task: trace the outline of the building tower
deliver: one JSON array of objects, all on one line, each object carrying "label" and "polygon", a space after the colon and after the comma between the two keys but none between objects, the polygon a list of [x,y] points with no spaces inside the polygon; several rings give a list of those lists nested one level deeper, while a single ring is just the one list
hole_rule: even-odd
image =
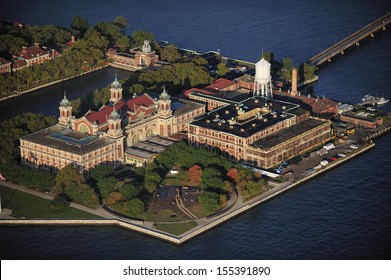
[{"label": "building tower", "polygon": [[107,136],[113,138],[117,138],[123,136],[123,132],[121,126],[121,120],[120,116],[117,112],[115,108],[115,106],[113,106],[113,110],[109,116],[108,121],[109,127],[107,132]]},{"label": "building tower", "polygon": [[164,88],[163,91],[160,96],[158,102],[158,113],[159,117],[166,118],[168,118],[172,116],[171,104],[171,100],[169,95],[166,91],[164,86]]},{"label": "building tower", "polygon": [[71,118],[72,118],[72,107],[70,102],[67,98],[66,96],[66,92],[64,90],[64,96],[61,102],[60,103],[59,112],[60,110],[59,124],[65,126],[69,126]]},{"label": "building tower", "polygon": [[142,48],[142,52],[146,53],[150,53],[151,52],[151,48],[150,44],[148,40],[144,40],[144,42]]},{"label": "building tower", "polygon": [[256,68],[254,83],[254,93],[253,91],[254,96],[260,96],[260,95],[267,98],[272,98],[272,87],[270,70],[271,64],[263,58],[255,64]]},{"label": "building tower", "polygon": [[292,68],[292,80],[291,93],[289,93],[293,96],[294,96],[298,95],[297,86],[297,70],[296,68]]},{"label": "building tower", "polygon": [[115,140],[115,145],[114,158],[111,159],[111,166],[117,167],[121,165],[124,161],[124,154],[123,150],[124,144],[124,140],[123,131],[121,127],[121,119],[120,115],[116,112],[115,106],[113,106],[113,110],[108,119],[109,128],[107,132],[107,137],[111,138]]},{"label": "building tower", "polygon": [[112,82],[110,90],[111,96],[111,97],[109,101],[115,104],[117,102],[122,99],[122,90],[123,90],[121,85],[119,81],[118,82],[117,77],[115,74],[115,79],[113,83]]}]

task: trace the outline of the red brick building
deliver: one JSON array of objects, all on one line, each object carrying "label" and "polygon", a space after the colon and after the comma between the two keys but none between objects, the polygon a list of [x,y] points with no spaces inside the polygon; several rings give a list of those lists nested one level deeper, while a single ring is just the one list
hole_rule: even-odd
[{"label": "red brick building", "polygon": [[132,70],[136,71],[145,68],[152,68],[158,63],[159,59],[158,55],[153,51],[152,51],[148,40],[145,40],[143,45],[140,50],[135,51],[131,50],[129,53],[117,52],[117,50],[113,48],[108,48],[106,55],[108,59],[112,59],[111,63],[115,66]]},{"label": "red brick building", "polygon": [[[59,106],[59,123],[53,126],[20,138],[21,159],[24,164],[32,165],[52,170],[59,170],[71,162],[79,167],[82,172],[98,164],[103,164],[116,167],[126,162],[132,164],[143,164],[153,158],[156,153],[154,149],[146,151],[146,144],[138,144],[143,141],[147,141],[153,136],[167,138],[179,132],[188,132],[188,123],[205,113],[205,107],[200,104],[186,100],[172,99],[165,90],[156,99],[147,94],[139,95],[127,100],[122,99],[122,85],[115,79],[110,88],[111,97],[108,103],[96,111],[90,110],[82,117],[76,119],[72,114],[72,105],[65,95]],[[140,161],[140,156],[149,156]],[[159,141],[164,144],[163,140]]]}]

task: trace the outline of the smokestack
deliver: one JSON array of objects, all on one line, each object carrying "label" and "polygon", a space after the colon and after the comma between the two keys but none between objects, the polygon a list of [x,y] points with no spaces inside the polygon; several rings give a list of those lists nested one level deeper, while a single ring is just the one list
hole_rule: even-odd
[{"label": "smokestack", "polygon": [[73,42],[75,42],[75,36],[73,34],[71,37],[71,42],[75,43]]},{"label": "smokestack", "polygon": [[297,89],[297,70],[296,68],[292,68],[292,81],[291,94],[292,96],[296,96],[298,94]]}]

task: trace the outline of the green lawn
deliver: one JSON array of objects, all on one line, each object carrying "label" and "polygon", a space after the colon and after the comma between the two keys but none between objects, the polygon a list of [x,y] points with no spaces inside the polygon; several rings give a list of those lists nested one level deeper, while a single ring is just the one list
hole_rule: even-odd
[{"label": "green lawn", "polygon": [[[152,207],[149,207],[142,217],[144,220],[154,222],[175,222],[188,220],[188,218],[182,214],[182,213],[179,209],[175,210],[169,209],[158,209],[155,214],[151,208]],[[177,214],[174,219],[171,216],[174,212]]]},{"label": "green lawn", "polygon": [[197,226],[197,223],[193,221],[189,222],[182,223],[162,224],[154,224],[154,226],[158,229],[175,235],[179,235]]},{"label": "green lawn", "polygon": [[50,201],[42,198],[19,191],[0,185],[0,189],[1,199],[2,208],[6,208],[11,209],[13,213],[12,216],[18,218],[22,217],[31,218],[94,218],[101,218],[94,215],[77,209],[68,207],[64,209],[58,211],[50,209],[49,205]]}]

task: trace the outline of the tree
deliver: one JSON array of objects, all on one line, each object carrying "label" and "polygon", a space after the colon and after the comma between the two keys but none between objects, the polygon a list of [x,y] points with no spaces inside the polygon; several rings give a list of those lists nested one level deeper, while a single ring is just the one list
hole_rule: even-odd
[{"label": "tree", "polygon": [[299,68],[299,74],[302,80],[308,80],[314,78],[315,74],[316,66],[314,65],[309,66],[307,63],[302,63]]},{"label": "tree", "polygon": [[105,177],[98,179],[97,183],[97,187],[101,196],[102,199],[105,199],[111,192],[115,190],[115,185],[116,187],[117,180],[115,177],[111,176],[107,177]]},{"label": "tree", "polygon": [[161,51],[161,52],[160,56],[161,60],[171,63],[175,62],[181,59],[181,56],[176,46],[172,44],[165,46]]},{"label": "tree", "polygon": [[236,168],[232,168],[228,171],[227,175],[232,181],[237,182],[238,176],[238,169]]},{"label": "tree", "polygon": [[203,191],[199,197],[198,196],[198,200],[206,215],[208,215],[212,214],[217,211],[220,207],[219,199],[219,195],[216,193],[215,192]]},{"label": "tree", "polygon": [[113,170],[110,167],[102,165],[95,165],[94,167],[89,170],[90,176],[93,179],[97,182],[101,179],[112,175],[113,174]]},{"label": "tree", "polygon": [[227,66],[227,65],[223,63],[219,63],[217,66],[216,74],[218,74],[220,76],[224,76],[230,72],[230,70]]},{"label": "tree", "polygon": [[200,56],[198,56],[194,58],[193,61],[196,65],[201,66],[206,66],[208,65],[208,61],[204,58]]},{"label": "tree", "polygon": [[292,59],[288,58],[283,58],[281,62],[282,66],[281,73],[280,77],[286,81],[291,81],[292,73],[291,75],[292,65]]},{"label": "tree", "polygon": [[158,173],[151,171],[147,172],[146,173],[144,179],[144,186],[146,190],[150,193],[153,193],[155,190],[158,184],[160,183],[161,179],[160,175]]},{"label": "tree", "polygon": [[135,198],[125,203],[124,208],[124,214],[131,217],[139,217],[144,211],[144,203],[140,200],[137,198]]},{"label": "tree", "polygon": [[259,58],[261,59],[263,58],[270,63],[273,61],[274,61],[274,53],[272,52],[264,52],[262,56]]},{"label": "tree", "polygon": [[116,16],[113,21],[113,23],[119,27],[119,28],[124,29],[128,27],[128,23],[127,19],[123,16]]},{"label": "tree", "polygon": [[56,196],[55,196],[53,200],[50,202],[49,207],[54,210],[60,210],[65,208],[69,206],[69,198],[64,194],[60,194]]},{"label": "tree", "polygon": [[88,20],[79,16],[74,16],[72,19],[71,28],[75,31],[81,36],[83,36],[85,32],[86,32],[89,27]]},{"label": "tree", "polygon": [[131,43],[131,41],[129,37],[127,36],[122,36],[117,39],[115,44],[120,47],[121,51],[125,51],[130,47]]},{"label": "tree", "polygon": [[76,187],[84,183],[85,183],[85,179],[83,175],[81,174],[80,174],[79,170],[72,165],[73,164],[69,164],[63,168],[58,172],[55,180],[56,184],[56,188],[61,192],[61,190],[63,190],[67,187]]},{"label": "tree", "polygon": [[188,173],[188,177],[191,183],[194,184],[198,185],[199,184],[201,179],[202,169],[199,165],[193,165],[193,166],[189,168]]},{"label": "tree", "polygon": [[144,92],[145,90],[144,86],[141,84],[135,83],[137,84],[133,84],[129,89],[129,93],[133,95],[135,93],[136,93],[140,94]]},{"label": "tree", "polygon": [[61,169],[58,173],[56,177],[56,189],[57,193],[63,193],[69,197],[74,202],[82,204],[88,207],[95,208],[98,204],[98,199],[95,192],[85,183],[85,179],[83,175],[78,171],[78,169],[71,164],[70,164],[65,167]]},{"label": "tree", "polygon": [[134,31],[131,36],[132,40],[132,47],[139,47],[143,45],[144,40],[147,40],[152,41],[154,37],[152,33],[142,30],[136,30],[138,31]]},{"label": "tree", "polygon": [[261,186],[257,183],[253,181],[251,181],[247,183],[245,187],[246,187],[247,192],[250,197],[252,197],[258,195],[261,191]]},{"label": "tree", "polygon": [[120,188],[120,193],[122,197],[126,200],[129,200],[137,196],[140,192],[140,188],[131,184],[127,183]]},{"label": "tree", "polygon": [[97,31],[108,40],[110,45],[114,45],[117,39],[122,36],[121,29],[116,25],[112,23],[111,23],[102,22],[95,25],[94,28]]},{"label": "tree", "polygon": [[106,203],[109,205],[112,205],[117,203],[117,202],[122,200],[123,198],[120,192],[113,192],[111,193],[110,193],[106,199]]}]

